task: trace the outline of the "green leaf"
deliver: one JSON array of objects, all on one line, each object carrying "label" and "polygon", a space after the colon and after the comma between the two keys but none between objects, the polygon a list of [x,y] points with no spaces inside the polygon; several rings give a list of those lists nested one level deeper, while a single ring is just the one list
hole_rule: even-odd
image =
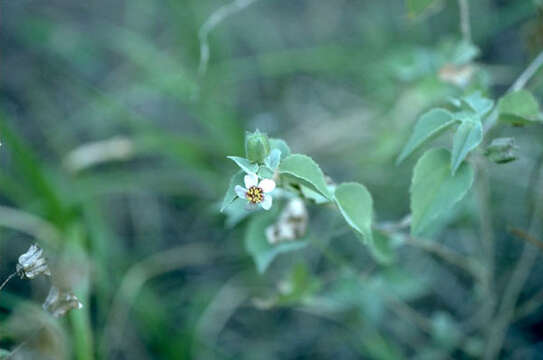
[{"label": "green leaf", "polygon": [[389,235],[385,233],[380,231],[375,231],[373,238],[373,246],[370,247],[370,251],[375,260],[379,263],[384,265],[388,265],[394,262],[396,258],[396,255],[393,246],[393,241]]},{"label": "green leaf", "polygon": [[530,92],[525,90],[521,90],[507,94],[498,101],[499,120],[503,122],[509,123],[515,126],[521,126],[536,123],[541,123],[543,119],[541,116],[538,102]]},{"label": "green leaf", "polygon": [[451,157],[449,151],[445,149],[433,149],[428,151],[420,158],[415,167],[410,191],[411,193],[411,209],[412,215],[411,234],[418,235],[425,231],[434,221],[443,216],[459,201],[463,198],[472,185],[474,177],[474,172],[472,167],[467,163],[462,163],[453,177],[450,171],[450,165]]},{"label": "green leaf", "polygon": [[255,173],[259,170],[259,165],[255,163],[250,162],[248,159],[240,157],[232,156],[227,156],[228,159],[230,159],[236,163],[244,172],[249,173]]},{"label": "green leaf", "polygon": [[269,167],[269,168],[273,170],[277,169],[278,166],[281,160],[281,150],[276,148],[273,148],[270,152],[269,156],[265,159],[265,165]]},{"label": "green leaf", "polygon": [[318,165],[308,156],[300,154],[293,154],[284,159],[279,166],[279,173],[288,179],[295,182],[308,187],[318,192],[330,200],[331,196],[322,171]]},{"label": "green leaf", "polygon": [[260,178],[263,178],[272,179],[274,175],[274,171],[267,166],[265,165],[261,166],[260,166],[258,171],[257,174]]},{"label": "green leaf", "polygon": [[281,160],[282,160],[287,157],[291,154],[291,151],[289,147],[285,141],[281,139],[275,138],[270,138],[269,140],[271,148],[272,149],[277,149],[281,151]]},{"label": "green leaf", "polygon": [[468,154],[480,144],[483,138],[483,131],[481,122],[477,117],[472,119],[463,121],[457,130],[454,136],[453,141],[451,164],[451,171],[454,176],[458,168]]},{"label": "green leaf", "polygon": [[318,192],[314,191],[307,187],[302,185],[301,187],[300,185],[300,189],[302,193],[305,198],[313,201],[317,204],[321,204],[328,203],[331,201],[329,199],[321,195]]},{"label": "green leaf", "polygon": [[482,96],[481,92],[477,91],[461,99],[467,106],[475,112],[481,117],[487,114],[492,108],[494,104],[494,101]]},{"label": "green leaf", "polygon": [[250,215],[254,213],[254,211],[247,209],[247,200],[237,197],[229,206],[224,209],[224,213],[226,217],[225,224],[226,228],[232,228],[241,222]]},{"label": "green leaf", "polygon": [[419,16],[426,11],[430,7],[438,2],[437,0],[407,0],[407,7],[409,16],[412,18]]},{"label": "green leaf", "polygon": [[245,247],[249,254],[253,257],[259,273],[264,273],[273,260],[280,254],[290,252],[301,249],[308,245],[308,242],[302,240],[292,241],[271,245],[268,241],[266,235],[266,229],[274,222],[278,214],[278,210],[273,211],[261,212],[254,215],[248,225],[245,238]]},{"label": "green leaf", "polygon": [[429,111],[424,114],[418,119],[413,132],[410,138],[397,159],[397,164],[401,162],[424,143],[438,136],[453,125],[456,121],[452,113],[446,110],[440,108],[436,108]]},{"label": "green leaf", "polygon": [[242,171],[238,171],[235,175],[233,175],[231,179],[227,190],[221,206],[220,212],[223,212],[234,200],[237,196],[235,192],[235,186],[238,185],[242,185],[245,174],[246,173]]},{"label": "green leaf", "polygon": [[373,213],[373,201],[371,195],[365,187],[358,183],[343,183],[336,188],[335,193],[335,201],[339,208],[341,213],[350,227],[360,234],[367,245],[373,246],[372,229],[371,229]]}]

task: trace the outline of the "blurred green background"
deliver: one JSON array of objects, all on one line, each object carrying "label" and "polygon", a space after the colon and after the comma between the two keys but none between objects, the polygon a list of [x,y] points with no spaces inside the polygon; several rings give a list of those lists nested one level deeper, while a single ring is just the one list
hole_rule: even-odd
[{"label": "blurred green background", "polygon": [[[507,165],[486,164],[486,174],[451,217],[447,226],[437,229],[432,241],[446,246],[468,264],[486,266],[479,244],[481,236],[491,236],[497,250],[492,284],[478,281],[431,250],[399,244],[387,265],[376,263],[349,231],[336,231],[337,216],[324,209],[309,207],[313,245],[276,259],[266,274],[260,276],[244,247],[246,220],[234,226],[217,210],[236,166],[224,156],[243,155],[244,131],[258,129],[287,140],[293,152],[309,154],[334,181],[362,181],[372,193],[378,222],[398,221],[409,213],[409,187],[415,156],[397,167],[394,162],[420,112],[474,88],[494,97],[501,95],[543,46],[542,6],[534,0],[469,0],[473,42],[481,50],[475,62],[466,63],[454,48],[460,38],[458,2],[445,0],[416,20],[408,16],[403,0],[262,0],[248,1],[194,0],[68,1],[4,0],[1,4],[0,149],[0,280],[12,273],[18,257],[36,240],[45,250],[60,283],[73,289],[85,306],[56,321],[39,308],[49,289],[50,279],[12,280],[0,296],[0,347],[11,350],[23,342],[12,359],[301,359],[481,359],[488,336],[488,325],[476,317],[481,303],[498,302],[524,242],[507,231],[509,227],[528,228],[533,194],[528,193],[532,168],[543,151],[542,129],[497,128],[496,133],[517,138],[520,160]],[[543,359],[543,308],[538,308],[543,266],[536,262],[518,303],[534,302],[511,321],[499,358]],[[455,84],[445,74],[450,63],[455,80],[461,68],[474,76],[469,85]],[[528,85],[538,99],[543,95],[543,76],[539,73]],[[209,61],[201,64],[201,43],[209,49]],[[481,211],[490,211],[491,224],[482,221]],[[486,209],[481,209],[480,196],[488,198]]]}]

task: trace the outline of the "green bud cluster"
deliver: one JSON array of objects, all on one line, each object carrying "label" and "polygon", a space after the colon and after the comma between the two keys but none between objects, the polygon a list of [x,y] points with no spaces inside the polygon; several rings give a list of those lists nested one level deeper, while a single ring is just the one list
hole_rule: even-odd
[{"label": "green bud cluster", "polygon": [[247,132],[246,135],[245,142],[246,158],[255,163],[262,164],[268,156],[270,152],[270,144],[268,136],[258,130],[253,133]]}]

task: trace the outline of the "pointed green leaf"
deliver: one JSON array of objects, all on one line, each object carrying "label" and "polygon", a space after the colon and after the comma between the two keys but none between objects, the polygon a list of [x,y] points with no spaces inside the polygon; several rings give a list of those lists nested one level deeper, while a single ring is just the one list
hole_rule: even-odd
[{"label": "pointed green leaf", "polygon": [[499,120],[503,122],[509,123],[515,126],[521,126],[536,123],[541,123],[543,119],[542,119],[538,102],[530,92],[525,90],[522,90],[510,93],[501,98],[498,103],[499,116]]},{"label": "pointed green leaf", "polygon": [[245,238],[245,247],[249,254],[253,257],[259,273],[264,273],[273,260],[280,254],[290,252],[301,249],[308,245],[308,242],[303,240],[285,242],[272,245],[268,242],[266,235],[266,229],[274,222],[278,215],[278,211],[268,211],[266,212],[261,212],[254,215],[248,225]]},{"label": "pointed green leaf", "polygon": [[415,167],[411,187],[411,209],[412,215],[411,234],[417,235],[423,232],[436,220],[444,215],[459,201],[463,198],[472,185],[474,177],[474,171],[470,164],[466,163],[462,163],[453,177],[450,171],[450,165],[451,157],[449,151],[445,149],[433,149],[428,151],[420,158]]},{"label": "pointed green leaf", "polygon": [[361,236],[367,245],[373,246],[372,229],[371,229],[373,213],[373,201],[371,195],[363,185],[358,183],[343,183],[336,188],[335,193],[335,201],[339,208],[341,213],[348,224],[352,228]]},{"label": "pointed green leaf", "polygon": [[287,157],[291,154],[291,151],[289,147],[285,141],[281,139],[275,138],[269,138],[271,150],[272,149],[277,149],[281,151],[281,160],[282,160]]},{"label": "pointed green leaf", "polygon": [[430,140],[438,136],[453,125],[456,121],[452,113],[443,109],[437,108],[429,111],[422,115],[418,120],[411,136],[398,158],[396,163],[400,163],[425,142]]},{"label": "pointed green leaf", "polygon": [[238,185],[243,185],[243,181],[245,174],[243,171],[239,171],[234,175],[233,175],[231,179],[221,207],[220,212],[223,212],[234,200],[237,196],[235,192],[235,186]]},{"label": "pointed green leaf", "polygon": [[451,162],[451,171],[454,176],[458,168],[468,154],[480,144],[483,138],[483,132],[482,125],[479,119],[475,118],[463,121],[454,135]]},{"label": "pointed green leaf", "polygon": [[263,178],[272,179],[274,175],[274,171],[267,166],[265,165],[261,166],[260,166],[258,171],[257,174],[260,178]]},{"label": "pointed green leaf", "polygon": [[308,156],[300,154],[293,154],[282,160],[279,169],[279,173],[287,179],[308,187],[318,192],[330,200],[331,196],[322,171],[318,165]]},{"label": "pointed green leaf", "polygon": [[248,159],[240,157],[232,156],[227,156],[228,159],[230,159],[236,163],[244,172],[249,173],[255,173],[258,171],[259,165],[255,163],[250,162]]},{"label": "pointed green leaf", "polygon": [[492,108],[494,104],[494,101],[482,96],[480,91],[476,91],[478,92],[473,93],[468,96],[464,97],[461,99],[467,106],[481,117],[487,114]]},{"label": "pointed green leaf", "polygon": [[269,167],[269,168],[273,170],[277,169],[278,166],[281,160],[281,150],[276,148],[273,148],[270,153],[269,155],[265,160],[265,165]]}]

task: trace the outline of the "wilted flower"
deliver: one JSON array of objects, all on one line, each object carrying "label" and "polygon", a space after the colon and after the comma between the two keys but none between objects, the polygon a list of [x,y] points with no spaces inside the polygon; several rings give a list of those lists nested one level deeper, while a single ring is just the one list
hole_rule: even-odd
[{"label": "wilted flower", "polygon": [[27,251],[19,257],[17,267],[16,265],[17,273],[21,278],[32,279],[36,277],[41,274],[45,275],[50,276],[51,274],[46,261],[43,256],[43,250],[39,248],[36,244],[33,244]]},{"label": "wilted flower", "polygon": [[235,191],[238,197],[246,199],[251,207],[259,206],[268,211],[272,205],[272,197],[268,194],[274,190],[276,185],[274,181],[270,179],[262,179],[259,183],[257,174],[252,173],[245,175],[244,180],[245,188],[239,185],[235,186]]},{"label": "wilted flower", "polygon": [[73,309],[80,309],[84,306],[73,293],[69,291],[61,290],[55,286],[52,286],[48,295],[45,301],[42,306],[44,310],[50,313],[55,317],[60,317],[65,315],[69,311]]},{"label": "wilted flower", "polygon": [[439,70],[438,76],[440,80],[460,87],[464,87],[468,85],[472,78],[475,73],[476,69],[473,65],[469,64],[460,66],[452,64],[447,64]]},{"label": "wilted flower", "polygon": [[285,208],[280,215],[277,222],[266,229],[266,236],[269,243],[273,245],[281,242],[299,239],[305,235],[307,229],[308,215],[304,202],[300,198],[296,198],[289,201]]}]

